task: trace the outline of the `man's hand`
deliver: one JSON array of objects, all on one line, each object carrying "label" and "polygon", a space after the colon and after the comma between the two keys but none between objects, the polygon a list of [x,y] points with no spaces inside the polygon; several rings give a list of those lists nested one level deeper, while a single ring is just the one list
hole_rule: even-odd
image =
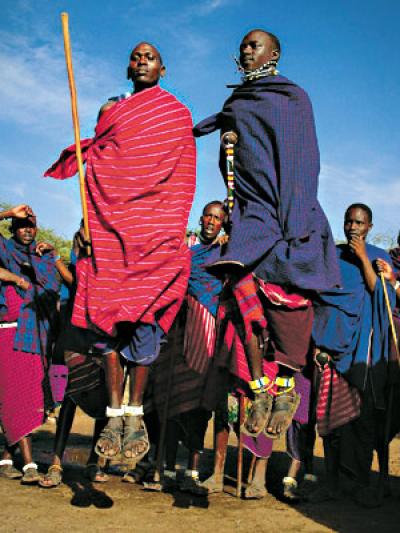
[{"label": "man's hand", "polygon": [[26,218],[29,216],[34,216],[33,210],[32,209],[29,205],[25,204],[21,204],[10,209],[10,216],[14,218],[22,218],[20,219]]},{"label": "man's hand", "polygon": [[390,264],[388,263],[384,260],[380,258],[376,260],[376,265],[378,272],[383,274],[384,278],[389,281],[393,286],[396,282],[396,278],[393,270]]},{"label": "man's hand", "polygon": [[362,261],[368,258],[365,241],[363,238],[358,235],[353,235],[350,241],[349,242],[349,246],[350,248],[358,258]]},{"label": "man's hand", "polygon": [[42,241],[38,243],[36,247],[35,251],[41,258],[45,253],[52,252],[53,252],[53,255],[58,256],[58,254],[54,246],[50,243]]},{"label": "man's hand", "polygon": [[218,236],[214,242],[220,245],[221,246],[225,245],[229,240],[229,235],[225,234],[224,235]]}]

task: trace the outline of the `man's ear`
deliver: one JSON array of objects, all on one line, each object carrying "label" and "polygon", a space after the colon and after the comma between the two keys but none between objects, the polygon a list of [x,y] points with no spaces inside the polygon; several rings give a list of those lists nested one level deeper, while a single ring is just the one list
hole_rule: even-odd
[{"label": "man's ear", "polygon": [[273,59],[275,61],[279,61],[280,57],[280,53],[279,50],[276,49],[272,51],[272,55],[271,59]]},{"label": "man's ear", "polygon": [[163,64],[160,69],[160,78],[164,78],[166,73],[166,68]]},{"label": "man's ear", "polygon": [[130,80],[132,79],[132,69],[129,65],[127,68],[127,79]]},{"label": "man's ear", "polygon": [[203,223],[203,216],[200,216],[199,221],[199,222],[200,227]]}]

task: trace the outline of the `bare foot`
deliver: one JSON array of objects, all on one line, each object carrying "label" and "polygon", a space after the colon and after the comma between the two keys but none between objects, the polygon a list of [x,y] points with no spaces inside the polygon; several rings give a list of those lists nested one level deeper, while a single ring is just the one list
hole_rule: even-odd
[{"label": "bare foot", "polygon": [[103,457],[111,459],[117,457],[121,452],[121,438],[123,426],[123,422],[122,417],[113,417],[108,419],[108,423],[101,433],[96,445],[95,450],[97,454]]},{"label": "bare foot", "polygon": [[258,436],[264,429],[269,419],[272,405],[272,396],[266,392],[258,394],[252,403],[250,411],[242,427],[243,432],[251,436]]},{"label": "bare foot", "polygon": [[278,438],[285,433],[291,422],[300,402],[300,396],[293,390],[292,390],[275,397],[272,413],[266,429],[266,435],[271,438]]},{"label": "bare foot", "polygon": [[123,456],[127,459],[134,459],[139,461],[141,459],[146,455],[150,447],[147,431],[142,416],[126,416],[124,419],[125,425],[124,429],[123,450]]}]

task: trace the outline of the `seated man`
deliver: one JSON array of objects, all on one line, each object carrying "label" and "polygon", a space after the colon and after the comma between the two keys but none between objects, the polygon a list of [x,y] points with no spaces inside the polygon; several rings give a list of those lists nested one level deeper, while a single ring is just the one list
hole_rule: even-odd
[{"label": "seated man", "polygon": [[[196,160],[190,112],[172,95],[159,87],[159,80],[166,72],[159,52],[152,44],[141,42],[131,52],[127,76],[134,83],[134,93],[128,97],[106,105],[101,111],[94,138],[82,142],[83,154],[86,161],[86,179],[89,223],[93,256],[79,262],[77,290],[72,321],[74,325],[85,328],[94,328],[108,335],[109,339],[101,348],[105,356],[105,370],[109,401],[106,414],[109,419],[96,447],[98,455],[111,459],[122,455],[124,460],[138,461],[148,452],[149,442],[143,419],[143,395],[148,375],[148,366],[157,358],[162,338],[168,331],[184,299],[190,268],[190,253],[183,241],[194,192]],[[62,179],[77,173],[75,146],[63,151],[60,160],[45,174]],[[130,376],[130,391],[129,406],[122,405],[122,390],[123,376],[120,353],[128,364]]]},{"label": "seated man", "polygon": [[[376,446],[386,408],[386,388],[388,375],[389,329],[388,311],[386,307],[382,282],[376,273],[376,263],[380,258],[391,264],[389,255],[383,250],[366,243],[366,238],[372,226],[372,210],[364,204],[352,204],[345,212],[344,227],[347,243],[337,246],[337,255],[342,276],[343,288],[321,293],[315,305],[315,318],[313,333],[316,349],[316,360],[320,364],[322,373],[317,402],[317,424],[320,435],[324,437],[325,458],[328,476],[328,486],[326,490],[317,492],[314,499],[337,498],[340,466],[352,474],[357,483],[356,502],[365,505],[375,505],[379,500],[368,490],[373,451]],[[394,291],[391,284],[386,283],[389,296],[394,306]],[[390,273],[385,273],[386,278],[390,280]],[[378,442],[378,452],[382,449]]]},{"label": "seated man", "polygon": [[[243,84],[236,87],[221,112],[203,121],[195,127],[195,135],[201,136],[219,129],[228,143],[238,139],[234,149],[235,204],[233,208],[230,240],[222,257],[210,263],[210,268],[229,277],[231,286],[227,288],[236,303],[237,313],[236,325],[241,335],[249,365],[251,378],[249,383],[255,398],[243,429],[251,436],[257,436],[262,432],[273,439],[285,432],[299,403],[299,398],[294,389],[294,376],[305,364],[311,336],[313,314],[311,298],[315,291],[328,289],[340,284],[340,280],[333,240],[328,222],[317,199],[319,167],[319,154],[311,104],[307,95],[301,88],[278,73],[276,66],[280,56],[280,43],[276,36],[263,30],[253,30],[244,37],[240,46],[240,68],[243,73]],[[278,363],[277,375],[270,378],[263,373],[263,361],[265,357]]]}]

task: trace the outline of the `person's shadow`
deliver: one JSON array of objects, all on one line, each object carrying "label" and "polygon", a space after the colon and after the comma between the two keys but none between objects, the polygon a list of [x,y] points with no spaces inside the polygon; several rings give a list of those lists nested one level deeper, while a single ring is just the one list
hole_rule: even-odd
[{"label": "person's shadow", "polygon": [[74,481],[74,480],[64,482],[71,488],[73,494],[71,501],[71,505],[82,508],[89,507],[92,505],[97,508],[106,509],[110,508],[114,505],[113,501],[105,492],[95,489],[90,481],[86,480]]}]

